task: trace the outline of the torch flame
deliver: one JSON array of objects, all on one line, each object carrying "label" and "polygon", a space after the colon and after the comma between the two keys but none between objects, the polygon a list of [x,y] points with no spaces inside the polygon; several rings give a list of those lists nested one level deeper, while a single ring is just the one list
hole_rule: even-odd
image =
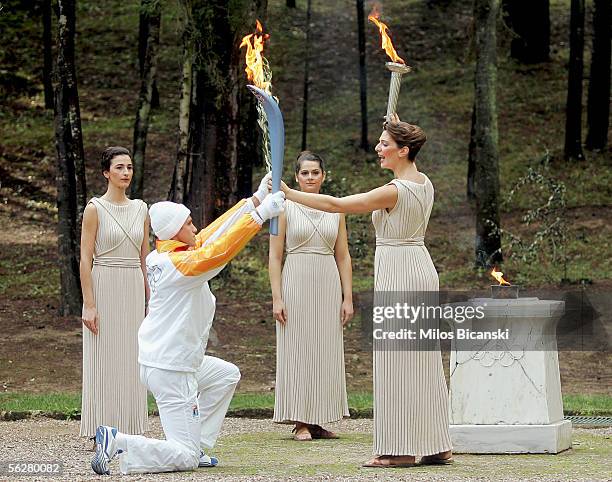
[{"label": "torch flame", "polygon": [[499,285],[506,285],[510,286],[511,284],[504,279],[503,276],[503,272],[499,271],[494,267],[493,268],[490,274],[493,277],[498,281]]},{"label": "torch flame", "polygon": [[387,32],[388,28],[386,24],[385,24],[379,20],[380,14],[377,9],[375,5],[371,13],[369,14],[368,19],[378,26],[381,35],[382,41],[382,47],[386,52],[393,62],[405,64],[405,62],[397,53]]},{"label": "torch flame", "polygon": [[271,94],[270,86],[270,82],[265,80],[264,63],[265,59],[263,55],[264,42],[269,38],[269,34],[263,34],[263,27],[258,19],[256,22],[256,32],[243,37],[239,48],[246,47],[246,66],[245,70],[248,79],[256,86]]}]

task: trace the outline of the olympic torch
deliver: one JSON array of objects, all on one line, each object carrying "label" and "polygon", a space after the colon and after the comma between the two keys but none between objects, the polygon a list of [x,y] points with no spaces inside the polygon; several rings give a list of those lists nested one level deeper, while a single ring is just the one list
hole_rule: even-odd
[{"label": "olympic torch", "polygon": [[[276,192],[280,190],[280,185],[283,168],[284,150],[284,124],[283,117],[277,102],[273,98],[272,96],[263,90],[253,85],[248,85],[247,88],[252,92],[263,107],[267,118],[267,122],[270,145],[271,159],[272,185],[272,192]],[[270,222],[270,234],[274,235],[278,235],[278,218],[273,218]]]},{"label": "olympic torch", "polygon": [[[271,95],[271,82],[272,74],[267,61],[263,56],[264,41],[269,38],[269,34],[264,34],[262,24],[257,19],[256,26],[256,32],[248,35],[243,38],[239,48],[246,47],[246,69],[247,77],[253,84],[246,87],[254,94],[258,101],[258,123],[262,131],[263,138],[262,149],[268,172],[272,171],[272,192],[279,192],[283,168],[284,150],[284,124],[283,117],[278,104],[278,100]],[[278,217],[270,220],[270,234],[278,236]]]},{"label": "olympic torch", "polygon": [[380,14],[375,7],[368,17],[368,20],[372,21],[379,29],[382,41],[382,47],[392,61],[386,63],[386,67],[391,71],[391,75],[386,116],[386,121],[390,120],[391,115],[396,113],[397,104],[403,75],[411,71],[411,69],[397,53],[387,32],[388,26],[379,20]]}]

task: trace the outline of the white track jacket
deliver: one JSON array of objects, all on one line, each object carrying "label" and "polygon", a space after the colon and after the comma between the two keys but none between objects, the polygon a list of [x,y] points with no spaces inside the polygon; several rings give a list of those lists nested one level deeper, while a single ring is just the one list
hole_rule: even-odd
[{"label": "white track jacket", "polygon": [[195,372],[202,363],[215,311],[215,298],[207,284],[247,243],[262,228],[249,213],[255,208],[250,199],[241,201],[196,235],[196,246],[192,248],[185,244],[175,240],[157,241],[156,249],[146,257],[147,273],[150,290],[149,312],[140,327],[138,335],[140,364],[172,371]]}]

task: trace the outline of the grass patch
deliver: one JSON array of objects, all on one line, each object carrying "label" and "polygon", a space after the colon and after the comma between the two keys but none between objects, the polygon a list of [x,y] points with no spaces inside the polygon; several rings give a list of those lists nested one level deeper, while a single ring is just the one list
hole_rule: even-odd
[{"label": "grass patch", "polygon": [[573,438],[574,448],[555,456],[547,454],[511,455],[454,455],[456,462],[453,466],[427,467],[415,467],[407,469],[394,469],[392,474],[381,474],[380,469],[363,469],[360,465],[371,457],[372,447],[372,436],[368,433],[343,433],[339,440],[320,440],[307,443],[291,441],[288,431],[282,432],[263,432],[244,434],[230,434],[221,438],[215,448],[215,453],[224,463],[215,469],[215,475],[219,478],[226,476],[262,476],[275,479],[299,478],[310,476],[324,479],[346,477],[357,480],[381,480],[382,475],[387,480],[432,480],[447,480],[497,480],[543,478],[550,480],[604,480],[608,478],[611,467],[612,446],[605,437],[583,432],[575,432]]},{"label": "grass patch", "polygon": [[[81,395],[77,393],[57,393],[39,394],[17,393],[0,393],[0,411],[24,412],[36,410],[63,414],[68,418],[73,418],[80,413]],[[597,416],[612,415],[612,397],[608,395],[563,395],[564,412],[569,415]],[[272,410],[274,406],[274,393],[237,393],[233,397],[229,411]],[[348,397],[349,406],[351,410],[363,413],[371,410],[373,405],[372,393],[351,393]],[[148,396],[149,412],[154,413],[157,409],[153,396]]]},{"label": "grass patch", "polygon": [[567,415],[598,416],[612,415],[612,397],[605,395],[593,395],[563,395],[564,411]]}]

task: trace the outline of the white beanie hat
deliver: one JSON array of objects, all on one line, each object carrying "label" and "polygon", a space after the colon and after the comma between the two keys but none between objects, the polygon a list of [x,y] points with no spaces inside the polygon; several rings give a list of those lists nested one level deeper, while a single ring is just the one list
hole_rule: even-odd
[{"label": "white beanie hat", "polygon": [[185,205],[167,201],[162,201],[152,205],[149,210],[149,214],[151,222],[151,226],[156,236],[160,240],[168,240],[175,236],[180,230],[190,214],[190,210]]}]

